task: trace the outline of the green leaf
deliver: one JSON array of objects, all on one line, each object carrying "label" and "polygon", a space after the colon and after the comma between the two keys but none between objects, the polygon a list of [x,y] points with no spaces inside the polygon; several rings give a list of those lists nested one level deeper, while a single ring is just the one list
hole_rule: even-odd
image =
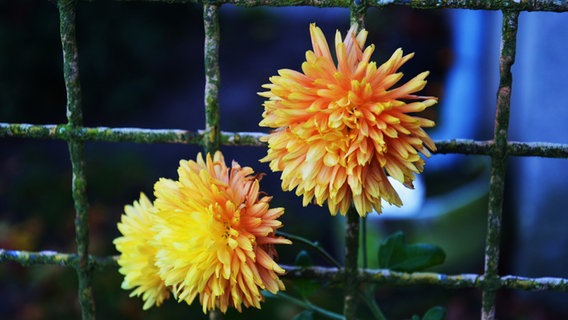
[{"label": "green leaf", "polygon": [[398,231],[385,239],[379,246],[378,259],[380,268],[386,268],[397,271],[412,272],[423,270],[430,267],[438,265],[443,263],[445,259],[445,252],[439,247],[435,245],[423,243],[411,244],[406,244],[404,232]]},{"label": "green leaf", "polygon": [[445,308],[440,306],[436,306],[429,309],[425,314],[422,319],[423,320],[443,320],[446,316],[446,310]]},{"label": "green leaf", "polygon": [[420,320],[420,317],[417,315],[413,315],[411,318],[411,320]]},{"label": "green leaf", "polygon": [[304,310],[304,311],[296,315],[292,320],[313,320],[313,312],[310,310]]}]

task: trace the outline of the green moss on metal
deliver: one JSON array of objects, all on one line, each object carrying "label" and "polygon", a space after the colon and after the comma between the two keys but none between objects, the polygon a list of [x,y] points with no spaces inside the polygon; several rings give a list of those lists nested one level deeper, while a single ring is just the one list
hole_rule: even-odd
[{"label": "green moss on metal", "polygon": [[436,154],[445,154],[456,153],[472,155],[490,155],[492,149],[493,141],[477,141],[466,139],[452,139],[450,140],[440,140],[435,142],[437,149]]},{"label": "green moss on metal", "polygon": [[266,144],[259,139],[267,134],[262,133],[250,132],[227,132],[221,131],[221,144],[231,146],[252,146],[265,147]]},{"label": "green moss on metal", "polygon": [[203,9],[203,13],[205,37],[204,49],[205,63],[205,113],[205,122],[204,147],[206,152],[213,152],[219,149],[220,145],[220,136],[219,105],[218,101],[220,80],[219,61],[220,28],[219,25],[219,6],[215,4],[204,4]]},{"label": "green moss on metal", "polygon": [[[568,1],[543,0],[531,1],[499,0],[493,1],[471,0],[375,0],[367,2],[369,6],[381,7],[388,6],[405,6],[420,9],[431,9],[454,8],[481,10],[501,10],[505,9],[523,11],[540,11],[563,12],[568,11]],[[201,3],[203,2],[220,5],[225,4],[232,4],[244,7],[268,6],[272,7],[293,6],[332,7],[339,7],[346,8],[350,7],[351,1],[345,0],[212,0],[208,1],[188,0],[117,0],[130,2],[139,1],[151,2],[174,3]]]},{"label": "green moss on metal", "polygon": [[347,216],[345,236],[345,285],[344,308],[343,308],[345,320],[356,319],[356,315],[358,303],[359,289],[358,259],[359,245],[359,215],[353,205],[348,211],[346,216]]},{"label": "green moss on metal", "polygon": [[381,7],[386,6],[407,6],[418,9],[431,9],[454,8],[481,10],[504,10],[502,9],[520,11],[544,11],[563,12],[568,11],[568,3],[565,1],[544,0],[538,1],[520,1],[510,0],[506,1],[502,0],[491,1],[469,0],[376,0],[369,2],[369,5]]},{"label": "green moss on metal", "polygon": [[87,140],[93,140],[113,142],[154,143],[182,143],[199,144],[202,142],[199,134],[181,130],[171,130],[155,129],[151,130],[147,129],[127,128],[84,128],[82,133],[82,139]]},{"label": "green moss on metal", "polygon": [[[68,125],[39,125],[11,123],[0,123],[0,137],[10,137],[40,139],[52,139],[112,142],[153,143],[181,143],[202,145],[204,132],[193,132],[185,130],[175,129],[112,128],[108,127],[72,127]],[[522,142],[508,141],[507,146],[507,155],[512,156],[532,156],[554,158],[568,158],[568,144],[537,142]],[[494,144],[493,140],[487,141],[478,141],[466,139],[435,140],[438,149],[435,153],[444,154],[491,155]],[[232,132],[220,131],[220,144],[230,146],[251,146],[266,147],[265,143],[260,141],[260,137],[267,134],[259,132]]]},{"label": "green moss on metal", "polygon": [[[346,320],[357,319],[358,298],[360,295],[359,286],[358,263],[360,228],[360,217],[353,204],[347,213],[345,236],[345,287],[343,313]],[[350,6],[350,21],[351,25],[357,25],[359,31],[365,27],[365,21],[366,5],[365,0],[354,0]],[[363,239],[364,243],[367,240]]]},{"label": "green moss on metal", "polygon": [[41,265],[46,264],[63,266],[70,267],[74,267],[78,259],[76,255],[74,256],[57,252],[51,251],[32,252],[12,250],[4,250],[0,249],[0,262],[11,261],[17,262],[21,265],[26,267],[34,265]]},{"label": "green moss on metal", "polygon": [[243,7],[269,6],[273,7],[292,6],[307,6],[324,8],[325,7],[332,7],[336,8],[338,7],[347,8],[351,5],[351,1],[345,0],[275,0],[229,0],[225,1],[218,1],[215,3],[222,4],[228,3]]},{"label": "green moss on metal", "polygon": [[367,8],[367,3],[366,5],[367,0],[353,0],[349,6],[350,10],[350,21],[351,25],[356,24],[360,27],[358,28],[361,29],[365,27],[365,16]]},{"label": "green moss on metal", "polygon": [[555,278],[551,277],[541,278],[527,278],[515,276],[507,276],[500,279],[501,285],[503,287],[510,288],[518,290],[531,291],[540,291],[551,290],[564,292],[568,292],[568,279],[562,278]]},{"label": "green moss on metal", "polygon": [[[455,289],[460,288],[478,288],[495,290],[499,288],[504,288],[516,290],[533,291],[549,291],[568,292],[568,279],[547,277],[541,278],[530,278],[515,276],[506,276],[489,280],[482,275],[478,274],[463,274],[451,275],[429,272],[423,272],[409,273],[392,271],[387,269],[363,269],[358,272],[360,282],[371,283],[382,285],[405,286],[417,286],[432,285]],[[291,279],[315,279],[325,282],[329,282],[339,284],[343,282],[345,275],[342,271],[344,269],[318,267],[320,266],[309,267],[285,266],[283,267],[287,272],[285,277]]]},{"label": "green moss on metal", "polygon": [[[51,251],[43,251],[35,252],[15,250],[8,250],[0,249],[0,263],[11,261],[15,262],[23,266],[44,265],[55,265],[73,268],[79,268],[79,256],[76,254],[70,254]],[[109,256],[103,257],[89,256],[88,261],[90,267],[99,269],[111,267],[116,268],[118,265],[116,256]]]},{"label": "green moss on metal", "polygon": [[58,5],[60,16],[60,33],[63,52],[63,71],[67,96],[67,117],[70,125],[77,126],[82,125],[81,92],[79,78],[79,71],[78,50],[76,42],[76,0],[59,0]]},{"label": "green moss on metal", "polygon": [[494,145],[492,150],[487,229],[485,252],[485,271],[484,275],[487,286],[483,292],[482,299],[482,319],[489,320],[495,318],[495,307],[496,291],[499,285],[498,279],[499,254],[501,235],[501,219],[504,200],[504,184],[508,155],[508,134],[512,80],[511,68],[515,60],[516,46],[516,40],[519,11],[503,11],[502,34],[500,62],[500,81],[497,99],[497,106],[494,137]]},{"label": "green moss on metal", "polygon": [[83,319],[95,319],[95,307],[92,289],[92,267],[89,263],[89,257],[88,250],[89,246],[88,203],[86,192],[87,181],[86,179],[84,155],[84,142],[80,141],[69,141],[69,151],[71,160],[73,177],[72,180],[72,194],[76,213],[75,218],[75,226],[77,250],[79,261],[76,269],[79,280],[78,290]]},{"label": "green moss on metal", "polygon": [[[78,288],[79,301],[83,319],[95,319],[95,307],[92,289],[92,269],[89,263],[88,247],[89,243],[88,208],[88,202],[86,196],[86,180],[84,158],[84,141],[70,140],[69,145],[69,150],[72,167],[72,194],[76,211],[75,224],[77,251],[79,261],[76,269],[79,281]],[[76,39],[76,0],[58,0],[58,6],[60,17],[60,34],[62,46],[63,64],[63,73],[67,95],[67,110],[68,126],[72,128],[82,126],[81,91],[79,77],[79,70],[78,49]]]},{"label": "green moss on metal", "polygon": [[555,158],[568,158],[568,145],[564,144],[552,143],[541,143],[543,142],[533,143],[509,142],[508,147],[508,154],[511,156],[533,156]]}]

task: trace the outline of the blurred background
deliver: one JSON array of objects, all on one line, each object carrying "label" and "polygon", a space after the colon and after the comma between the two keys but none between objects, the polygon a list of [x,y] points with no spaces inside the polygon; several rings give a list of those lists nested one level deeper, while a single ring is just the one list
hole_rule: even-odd
[{"label": "blurred background", "polygon": [[[156,128],[198,130],[204,127],[203,94],[204,83],[202,10],[200,6],[139,2],[96,1],[79,3],[77,25],[84,120],[85,126]],[[417,54],[402,69],[406,79],[428,69],[431,73],[423,93],[440,97],[440,103],[425,113],[438,124],[430,133],[434,139],[464,138],[482,140],[492,139],[498,64],[501,13],[463,10],[414,10],[406,8],[371,9],[367,16],[368,41],[377,45],[373,58],[380,65],[398,48]],[[484,156],[432,155],[412,192],[405,193],[402,209],[386,207],[383,215],[370,214],[368,243],[370,267],[376,267],[376,249],[381,240],[398,229],[405,232],[409,242],[428,242],[443,247],[447,256],[445,264],[431,270],[446,273],[483,273],[489,158]],[[331,42],[337,28],[344,34],[349,27],[348,9],[290,8],[238,8],[227,5],[221,8],[220,95],[221,128],[225,131],[266,131],[257,125],[261,119],[263,99],[256,94],[280,68],[299,69],[310,46],[308,25],[317,22]],[[0,248],[20,250],[74,252],[74,213],[70,187],[71,176],[67,145],[62,141],[4,138],[0,142]],[[0,122],[13,123],[54,124],[66,123],[64,87],[57,7],[50,1],[17,0],[0,0]],[[568,240],[565,196],[566,160],[529,158],[510,161],[505,202],[501,274],[568,277]],[[566,124],[568,113],[561,96],[568,82],[565,69],[568,65],[561,44],[568,40],[568,22],[565,14],[522,13],[520,22],[510,138],[521,141],[545,141],[567,143]],[[194,159],[200,148],[188,145],[87,142],[86,146],[91,252],[96,255],[117,255],[111,241],[119,235],[116,225],[125,205],[133,202],[141,191],[151,196],[154,182],[161,177],[176,179],[179,159]],[[12,262],[0,264],[0,314],[7,319],[77,319],[79,314],[76,294],[76,278],[73,270],[54,266],[35,266],[24,268]],[[222,147],[226,159],[268,174],[261,183],[262,189],[274,197],[272,205],[286,207],[283,231],[318,241],[340,261],[343,255],[340,217],[331,219],[326,208],[301,206],[301,199],[280,189],[279,173],[271,173],[267,165],[259,162],[267,150],[256,147]],[[423,286],[406,288],[384,287],[377,290],[376,299],[389,319],[408,319],[438,304],[448,308],[448,319],[480,319],[480,290],[452,290]],[[94,291],[99,319],[159,319],[175,317],[206,319],[198,307],[167,301],[163,306],[142,312],[142,301],[119,288],[122,278],[114,268],[95,273]],[[568,319],[567,294],[501,291],[496,309],[499,319]],[[226,319],[290,319],[301,310],[290,304],[268,299],[261,311],[229,312]],[[341,289],[324,284],[309,297],[315,304],[341,313]],[[299,251],[310,248],[297,244],[279,247],[280,263],[291,265]],[[286,282],[290,295],[306,284]],[[315,264],[328,265],[313,253]]]}]

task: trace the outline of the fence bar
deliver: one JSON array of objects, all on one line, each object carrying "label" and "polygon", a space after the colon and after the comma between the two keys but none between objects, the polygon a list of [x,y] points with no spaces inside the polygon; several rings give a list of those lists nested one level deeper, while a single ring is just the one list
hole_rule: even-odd
[{"label": "fence bar", "polygon": [[[508,10],[529,11],[539,11],[562,12],[568,11],[568,1],[566,0],[503,0],[492,1],[478,0],[376,0],[374,1],[369,1],[367,5],[376,7],[395,6],[405,6],[420,9],[438,9],[451,8],[462,9],[485,10],[502,10],[506,7]],[[350,7],[352,2],[349,0],[219,0],[207,2],[220,5],[225,4],[232,4],[245,7],[266,6],[274,7],[291,6],[335,7],[341,7],[346,8]],[[201,3],[201,1],[195,0],[115,0],[117,1],[140,2],[188,3]]]},{"label": "fence bar", "polygon": [[[18,263],[23,266],[42,265],[54,265],[75,268],[79,268],[80,262],[80,258],[78,254],[71,254],[52,251],[42,251],[36,252],[13,250],[8,250],[0,249],[0,263],[11,261]],[[118,266],[117,262],[118,256],[106,256],[100,257],[89,255],[88,258],[88,263],[91,268],[101,268],[110,267],[117,268]]]},{"label": "fence bar", "polygon": [[478,10],[503,10],[505,7],[507,10],[522,11],[552,11],[559,12],[568,11],[568,1],[562,0],[557,1],[555,0],[511,0],[499,1],[477,0],[377,0],[372,4],[379,7],[388,5],[407,6],[418,9],[460,8]]},{"label": "fence bar", "polygon": [[[500,62],[500,83],[498,91],[494,138],[495,143],[491,160],[491,172],[489,194],[487,234],[485,252],[485,270],[484,274],[486,281],[498,283],[499,250],[501,234],[501,220],[503,204],[505,174],[508,155],[507,146],[512,80],[511,68],[515,60],[516,44],[516,39],[519,11],[504,10],[503,14]],[[482,320],[495,320],[495,305],[497,285],[490,286],[483,289],[482,306]]]},{"label": "fence bar", "polygon": [[[360,233],[360,221],[359,216],[353,204],[348,211],[346,219],[345,230],[345,269],[344,292],[344,303],[343,314],[346,320],[356,319],[358,300],[359,285],[358,266],[359,241]],[[365,0],[353,0],[350,6],[350,24],[359,26],[357,32],[364,27],[366,8]]]},{"label": "fence bar", "polygon": [[[219,96],[220,74],[219,65],[220,28],[219,21],[219,13],[220,5],[212,3],[204,3],[203,8],[203,16],[205,37],[204,46],[205,86],[204,100],[205,104],[205,130],[203,138],[203,144],[205,152],[213,153],[215,151],[219,150],[221,137],[220,131],[219,110],[219,104],[218,100]],[[214,309],[209,311],[208,315],[210,320],[215,320],[222,319],[220,311]]]},{"label": "fence bar", "polygon": [[204,29],[205,33],[204,53],[205,61],[204,60],[206,82],[205,87],[205,124],[204,147],[206,152],[213,152],[219,149],[220,143],[219,103],[218,102],[220,78],[219,61],[220,28],[219,23],[219,5],[206,3],[203,8]]},{"label": "fence bar", "polygon": [[[482,288],[488,285],[483,276],[478,274],[463,274],[451,275],[427,272],[406,273],[393,271],[386,269],[364,269],[359,271],[359,278],[361,282],[385,285],[400,286],[430,285],[456,289],[463,288]],[[10,261],[15,262],[23,266],[42,265],[53,265],[76,268],[79,263],[79,258],[77,254],[70,254],[51,251],[44,251],[36,252],[0,249],[0,264]],[[498,288],[528,291],[547,291],[568,292],[568,279],[551,277],[532,278],[509,275],[498,278]],[[333,267],[304,267],[281,265],[286,271],[286,279],[309,279],[335,283],[342,283],[344,279],[344,270]],[[118,256],[100,256],[89,255],[89,264],[94,268],[118,268],[117,262]],[[495,286],[495,282],[489,285]]]},{"label": "fence bar", "polygon": [[[526,142],[506,141],[506,153],[510,156],[531,156],[553,158],[568,158],[568,144],[541,142]],[[443,154],[456,153],[468,155],[490,155],[501,152],[500,150],[495,150],[495,144],[493,140],[489,141],[477,141],[465,139],[452,139],[450,140],[441,140],[435,141],[437,149],[436,154]]]},{"label": "fence bar", "polygon": [[365,27],[365,22],[367,6],[367,0],[353,0],[350,4],[349,9],[350,7],[350,21],[351,25],[356,24],[359,26],[358,31]]},{"label": "fence bar", "polygon": [[[132,128],[90,127],[71,127],[67,125],[56,125],[52,124],[42,125],[19,123],[0,123],[0,137],[7,137],[37,139],[53,139],[68,140],[114,142],[145,143],[149,144],[166,143],[192,144],[201,145],[204,139],[204,131],[200,130],[196,132],[178,129],[154,129]],[[529,156],[553,158],[568,158],[568,144],[541,142],[527,142],[507,141],[507,155],[512,156]],[[493,154],[494,141],[479,141],[467,139],[451,139],[449,140],[435,140],[437,150],[435,154],[489,155]],[[220,144],[227,146],[247,146],[266,147],[265,143],[259,139],[266,134],[261,132],[236,132],[220,131]]]},{"label": "fence bar", "polygon": [[[78,293],[83,319],[95,319],[95,307],[92,289],[92,269],[89,263],[88,249],[89,241],[88,214],[88,202],[86,196],[86,181],[84,157],[84,142],[71,139],[68,143],[72,170],[72,194],[76,213],[75,220],[75,227],[78,258],[78,265],[76,269],[78,277]],[[82,126],[81,91],[79,77],[79,70],[78,51],[76,39],[76,0],[59,0],[58,5],[60,16],[60,30],[63,54],[63,72],[67,96],[67,110],[68,126],[72,128]]]},{"label": "fence bar", "polygon": [[[456,289],[463,288],[475,288],[498,287],[498,288],[528,291],[551,291],[568,292],[568,279],[564,278],[545,277],[539,278],[532,278],[509,275],[501,277],[496,280],[487,280],[483,275],[475,274],[465,274],[451,275],[429,272],[422,272],[408,273],[392,271],[387,269],[364,269],[359,272],[361,282],[383,285],[402,286],[430,285]],[[308,268],[293,266],[281,266],[287,271],[286,278],[291,279],[314,279],[336,283],[341,283],[343,276],[340,268],[329,267],[312,267]]]},{"label": "fence bar", "polygon": [[75,220],[75,227],[77,248],[79,259],[79,265],[76,269],[79,279],[79,300],[82,312],[82,319],[95,319],[95,307],[92,289],[92,269],[88,259],[89,236],[88,215],[88,202],[86,194],[86,188],[87,182],[85,170],[84,142],[78,141],[69,141],[69,150],[72,167],[72,194],[76,213]]},{"label": "fence bar", "polygon": [[353,205],[352,206],[347,213],[345,236],[345,262],[344,281],[345,287],[344,306],[343,313],[346,320],[356,319],[356,314],[358,301],[357,300],[359,290],[358,261],[360,220],[358,214]]},{"label": "fence bar", "polygon": [[[404,286],[430,285],[456,289],[463,288],[497,288],[530,291],[549,291],[568,292],[568,279],[564,278],[549,277],[533,278],[510,275],[496,278],[498,279],[487,280],[483,275],[475,274],[463,274],[451,275],[429,272],[421,272],[409,273],[392,271],[387,269],[363,269],[359,271],[359,282],[372,283],[381,285]],[[334,267],[312,267],[282,266],[287,272],[286,279],[313,279],[335,283],[341,283],[344,278],[342,270]]]}]

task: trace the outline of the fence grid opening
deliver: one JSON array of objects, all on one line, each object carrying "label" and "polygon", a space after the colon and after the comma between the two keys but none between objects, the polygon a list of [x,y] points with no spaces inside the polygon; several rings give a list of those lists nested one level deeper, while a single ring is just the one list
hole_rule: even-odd
[{"label": "fence grid opening", "polygon": [[[379,269],[354,270],[357,279],[364,282],[402,286],[413,285],[433,285],[451,288],[478,288],[482,290],[482,319],[495,319],[496,291],[503,289],[531,291],[568,291],[568,278],[533,278],[510,275],[503,276],[498,273],[504,200],[505,174],[509,156],[560,158],[568,158],[568,144],[513,141],[508,139],[510,105],[513,78],[511,68],[515,60],[517,30],[521,11],[539,11],[562,12],[568,11],[568,1],[537,0],[525,1],[431,0],[384,0],[374,1],[356,0],[352,2],[343,0],[223,0],[203,2],[205,87],[205,119],[204,130],[155,129],[100,127],[84,127],[83,120],[78,58],[80,54],[76,40],[77,0],[58,0],[57,4],[60,22],[60,35],[63,55],[63,72],[67,97],[66,111],[68,123],[36,125],[24,123],[0,123],[0,138],[54,139],[65,141],[68,146],[72,171],[72,194],[75,211],[75,227],[77,252],[67,253],[48,251],[33,252],[0,248],[0,262],[15,261],[23,266],[38,265],[57,265],[73,268],[78,275],[78,295],[83,319],[92,319],[96,316],[92,286],[94,272],[117,267],[116,256],[94,256],[89,253],[89,232],[85,144],[94,141],[142,143],[150,144],[165,143],[200,145],[206,151],[214,151],[223,146],[265,146],[260,140],[262,133],[222,131],[219,120],[219,92],[220,88],[219,51],[220,39],[219,12],[221,6],[228,4],[245,7],[266,6],[277,7],[290,6],[339,7],[350,9],[352,22],[363,24],[366,10],[371,7],[400,6],[429,10],[448,8],[486,10],[497,10],[503,13],[499,72],[500,78],[497,96],[494,136],[492,140],[484,141],[457,139],[435,141],[439,154],[485,155],[491,157],[491,165],[484,273],[451,275],[425,272],[408,273]],[[343,282],[345,270],[336,268],[284,266],[289,279],[316,279],[338,282]],[[187,0],[156,0],[168,3],[195,3]]]}]

